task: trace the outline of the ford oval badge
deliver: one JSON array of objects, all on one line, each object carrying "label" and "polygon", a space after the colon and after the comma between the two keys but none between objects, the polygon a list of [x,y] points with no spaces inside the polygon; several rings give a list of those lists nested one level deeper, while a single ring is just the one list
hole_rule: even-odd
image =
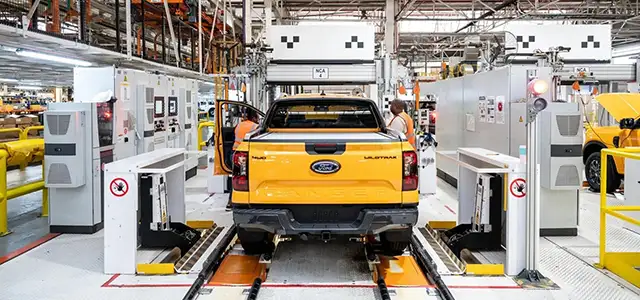
[{"label": "ford oval badge", "polygon": [[330,174],[335,173],[340,170],[341,167],[339,163],[335,161],[329,160],[321,160],[315,162],[311,164],[311,170],[316,173],[321,174]]}]

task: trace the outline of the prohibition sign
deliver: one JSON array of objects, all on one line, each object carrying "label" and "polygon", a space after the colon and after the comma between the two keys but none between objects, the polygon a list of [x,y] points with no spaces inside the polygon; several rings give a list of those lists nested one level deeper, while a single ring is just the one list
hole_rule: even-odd
[{"label": "prohibition sign", "polygon": [[521,178],[518,178],[511,182],[510,187],[510,191],[513,196],[517,198],[521,198],[525,196],[526,194],[525,190],[526,184],[525,179]]},{"label": "prohibition sign", "polygon": [[129,188],[128,184],[124,179],[120,178],[116,178],[111,181],[110,186],[110,192],[116,197],[121,197],[127,194]]}]

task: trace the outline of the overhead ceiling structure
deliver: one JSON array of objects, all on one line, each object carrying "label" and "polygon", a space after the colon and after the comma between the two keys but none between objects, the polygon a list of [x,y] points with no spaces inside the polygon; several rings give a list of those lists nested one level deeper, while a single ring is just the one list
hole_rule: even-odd
[{"label": "overhead ceiling structure", "polygon": [[[589,0],[345,0],[165,0],[138,0],[130,0],[131,20],[126,19],[126,0],[0,0],[0,47],[7,49],[21,48],[90,61],[99,64],[107,63],[196,77],[211,73],[223,73],[242,63],[244,41],[255,42],[258,36],[243,40],[246,33],[264,37],[265,21],[270,14],[273,24],[297,24],[303,22],[339,21],[366,22],[377,25],[377,40],[382,41],[387,31],[395,29],[396,42],[393,51],[399,55],[402,61],[435,61],[454,56],[460,56],[469,43],[487,42],[504,43],[503,26],[515,22],[553,22],[561,24],[612,24],[613,47],[640,42],[640,0],[607,1]],[[0,50],[0,77],[21,78],[28,80],[40,79],[50,85],[69,85],[71,78],[72,65],[35,60],[16,56],[15,50],[7,51]],[[247,31],[242,16],[249,16],[251,30]],[[387,5],[393,5],[393,15],[387,16]],[[395,21],[395,26],[389,27],[387,19]],[[266,7],[272,8],[267,15]]]},{"label": "overhead ceiling structure", "polygon": [[[397,34],[398,39],[396,53],[405,57],[417,56],[425,59],[452,56],[460,56],[465,45],[471,36],[476,41],[488,41],[503,42],[502,27],[513,21],[553,22],[563,24],[612,24],[613,46],[640,42],[640,0],[607,1],[587,0],[528,0],[524,1],[510,0],[499,1],[495,0],[401,0],[397,1],[375,0],[253,0],[254,11],[265,7],[265,3],[272,4],[276,21],[285,25],[311,21],[363,21],[378,24],[380,40],[384,32],[386,16],[385,7],[387,3],[394,3]],[[233,6],[239,8],[249,0],[230,0]]]}]

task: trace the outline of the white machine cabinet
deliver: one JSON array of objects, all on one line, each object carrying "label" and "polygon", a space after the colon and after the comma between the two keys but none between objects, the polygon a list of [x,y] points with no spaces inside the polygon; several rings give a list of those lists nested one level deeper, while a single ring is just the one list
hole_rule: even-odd
[{"label": "white machine cabinet", "polygon": [[[514,157],[481,148],[459,148],[456,152],[450,151],[438,151],[439,158],[456,161],[458,168],[458,224],[485,224],[486,220],[482,215],[486,211],[483,207],[485,203],[478,203],[478,193],[479,177],[485,181],[489,180],[489,174],[499,174],[505,177],[504,184],[508,184],[506,194],[506,220],[503,226],[506,233],[503,245],[506,249],[506,261],[503,262],[506,275],[515,276],[525,268],[526,258],[525,236],[527,227],[526,220],[526,184],[525,180],[526,174],[526,164],[521,162],[519,158]],[[488,197],[482,190],[480,200]],[[483,188],[487,186],[483,181]]]},{"label": "white machine cabinet", "polygon": [[105,165],[104,182],[105,197],[104,210],[104,273],[109,274],[135,274],[136,270],[138,246],[139,206],[139,179],[141,174],[164,174],[167,183],[165,191],[167,195],[166,211],[172,222],[179,222],[184,223],[186,218],[185,205],[185,161],[200,154],[187,153],[184,149],[164,148],[113,162]]}]

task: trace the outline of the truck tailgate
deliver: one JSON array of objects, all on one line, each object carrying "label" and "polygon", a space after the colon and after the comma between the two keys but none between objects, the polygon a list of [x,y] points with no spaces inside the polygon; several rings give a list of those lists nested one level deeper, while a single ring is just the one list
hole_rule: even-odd
[{"label": "truck tailgate", "polygon": [[[250,188],[249,203],[254,204],[383,204],[402,203],[402,145],[399,140],[381,133],[268,133],[250,140],[249,150],[249,182]],[[340,168],[334,173],[324,174],[313,171],[311,165],[319,161],[336,161]],[[330,155],[334,146],[337,150]]]}]

